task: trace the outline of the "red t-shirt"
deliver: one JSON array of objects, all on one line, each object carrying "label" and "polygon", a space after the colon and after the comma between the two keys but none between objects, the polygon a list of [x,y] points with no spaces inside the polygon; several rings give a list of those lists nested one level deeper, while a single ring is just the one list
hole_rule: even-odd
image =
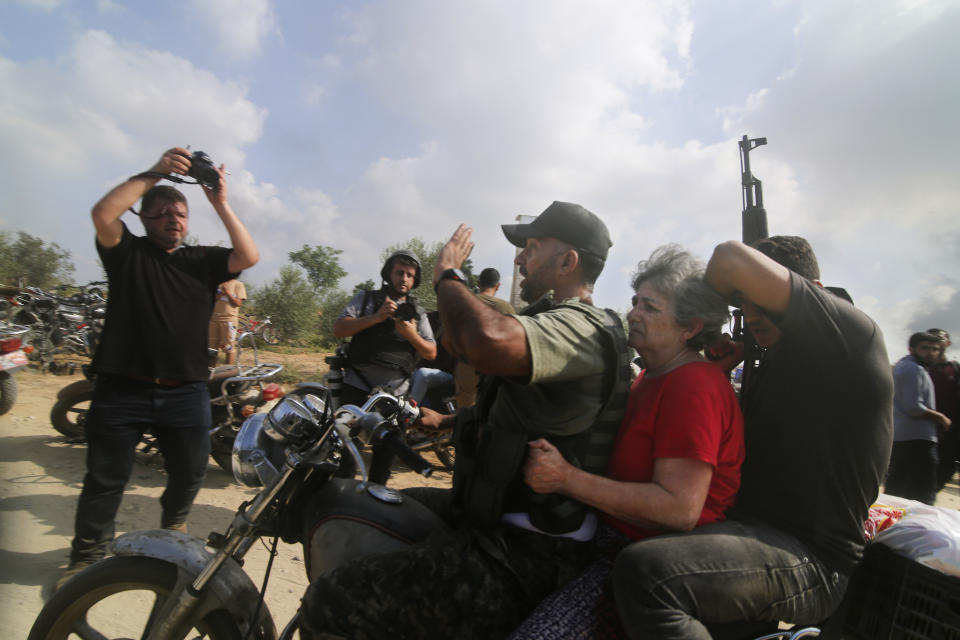
[{"label": "red t-shirt", "polygon": [[[633,384],[626,412],[619,430],[607,474],[610,478],[631,482],[651,482],[656,458],[690,458],[713,464],[714,472],[698,526],[722,520],[726,511],[733,506],[740,481],[740,467],[744,457],[743,418],[729,381],[715,364],[707,362],[694,362],[683,365],[663,376],[647,379],[641,374]],[[640,539],[663,533],[665,531],[639,528],[602,513],[603,521],[631,538]]]}]

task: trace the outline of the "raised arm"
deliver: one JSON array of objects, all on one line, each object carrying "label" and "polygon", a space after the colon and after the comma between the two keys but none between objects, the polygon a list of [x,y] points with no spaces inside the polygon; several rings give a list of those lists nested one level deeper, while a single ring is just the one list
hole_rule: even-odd
[{"label": "raised arm", "polygon": [[720,294],[729,299],[735,292],[739,292],[745,298],[766,310],[776,313],[786,312],[790,297],[790,274],[789,270],[760,252],[738,241],[728,241],[716,247],[706,269],[706,280]]},{"label": "raised arm", "polygon": [[[437,292],[438,307],[446,341],[456,354],[467,360],[480,372],[488,375],[529,377],[532,372],[532,360],[524,327],[514,317],[502,314],[483,302],[462,284],[451,280],[440,281]],[[469,255],[473,247],[471,239],[472,229],[461,224],[446,245],[441,250],[435,263],[434,284],[445,270],[460,267]]]},{"label": "raised arm", "polygon": [[[94,206],[91,212],[98,243],[105,248],[115,247],[121,240],[123,227],[120,218],[127,210],[161,179],[159,176],[138,176],[131,178],[112,189]],[[190,151],[176,147],[165,152],[153,167],[149,169],[148,173],[168,174],[173,173],[185,175],[190,167]]]},{"label": "raised arm", "polygon": [[229,235],[233,250],[228,259],[228,270],[232,273],[238,273],[256,264],[259,259],[259,253],[252,237],[246,228],[233,211],[228,202],[228,192],[224,168],[223,164],[217,170],[220,177],[218,189],[203,188],[204,193],[220,218]]}]

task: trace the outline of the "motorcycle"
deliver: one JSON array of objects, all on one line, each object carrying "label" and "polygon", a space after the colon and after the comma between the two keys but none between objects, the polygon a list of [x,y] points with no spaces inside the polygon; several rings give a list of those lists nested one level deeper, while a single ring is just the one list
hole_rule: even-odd
[{"label": "motorcycle", "polygon": [[[27,640],[62,640],[74,633],[84,638],[135,637],[153,640],[202,636],[215,640],[250,638],[258,640],[290,640],[298,627],[298,613],[279,634],[259,591],[241,567],[245,555],[261,536],[273,537],[274,551],[279,537],[288,543],[304,543],[308,574],[312,577],[375,548],[382,552],[420,540],[443,523],[424,506],[382,485],[369,483],[365,463],[353,440],[390,450],[423,476],[429,476],[433,467],[405,444],[395,421],[384,418],[381,411],[395,414],[400,400],[386,393],[373,394],[362,407],[347,405],[333,411],[324,389],[316,389],[317,393],[290,394],[265,413],[254,414],[244,422],[234,446],[232,462],[236,481],[262,490],[251,500],[241,504],[225,533],[212,532],[206,541],[174,530],[152,530],[127,533],[113,541],[114,555],[81,571],[52,595],[35,621]],[[123,599],[125,616],[97,616],[96,605],[113,596]],[[341,466],[348,458],[359,471],[361,479],[336,477]],[[136,630],[131,625],[140,613]]]},{"label": "motorcycle", "polygon": [[17,397],[17,387],[16,380],[12,375],[14,371],[28,364],[28,360],[22,347],[22,336],[28,332],[28,327],[3,323],[0,327],[0,415],[7,413],[13,406]]},{"label": "motorcycle", "polygon": [[30,328],[27,340],[33,349],[28,357],[42,368],[57,374],[73,374],[76,363],[56,361],[57,355],[69,355],[92,359],[102,331],[106,309],[106,301],[100,288],[105,282],[92,282],[82,287],[59,286],[50,291],[62,291],[68,288],[78,288],[78,292],[66,297],[31,287],[21,290],[15,299],[19,307],[14,316],[15,321]]},{"label": "motorcycle", "polygon": [[[381,391],[399,398],[395,416],[388,416],[396,419],[406,443],[415,451],[433,451],[444,469],[453,470],[455,453],[452,441],[453,429],[440,430],[430,429],[419,426],[420,408],[406,396],[395,394],[394,390],[375,387],[371,392],[371,396]],[[347,345],[341,344],[333,355],[324,358],[330,369],[325,380],[334,409],[339,408],[339,392],[343,382],[344,370],[348,363]],[[424,400],[424,405],[444,414],[452,414],[456,412],[455,389],[450,385],[431,389]]]},{"label": "motorcycle", "polygon": [[[247,339],[252,343],[254,364],[250,366],[236,365],[226,365],[212,368],[208,385],[211,398],[212,423],[210,432],[211,446],[211,456],[218,465],[230,473],[232,469],[231,455],[234,441],[244,419],[251,415],[268,403],[282,396],[283,392],[277,384],[267,382],[284,368],[282,364],[260,363],[255,343],[249,334],[242,334],[238,339],[238,361],[240,345]],[[85,421],[94,390],[92,375],[84,379],[74,382],[60,390],[50,415],[51,425],[71,442],[85,442]],[[141,441],[138,451],[141,456],[152,457],[158,453],[157,445],[153,436],[147,432]]]}]

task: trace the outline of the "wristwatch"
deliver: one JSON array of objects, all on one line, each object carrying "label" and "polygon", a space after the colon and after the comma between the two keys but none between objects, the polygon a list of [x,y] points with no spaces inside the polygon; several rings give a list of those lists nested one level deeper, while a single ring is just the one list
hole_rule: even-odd
[{"label": "wristwatch", "polygon": [[440,282],[448,279],[458,281],[466,285],[466,277],[461,270],[454,268],[448,268],[441,273],[434,288],[435,292],[438,290]]}]

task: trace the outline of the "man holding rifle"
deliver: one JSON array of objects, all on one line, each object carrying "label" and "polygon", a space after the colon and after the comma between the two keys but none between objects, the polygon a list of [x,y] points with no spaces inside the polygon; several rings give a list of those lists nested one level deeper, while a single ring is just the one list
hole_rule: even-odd
[{"label": "man holding rifle", "polygon": [[863,523],[888,465],[892,440],[892,377],[882,335],[876,324],[853,305],[821,287],[816,257],[805,239],[793,236],[777,236],[754,243],[755,249],[734,240],[717,246],[706,270],[707,282],[732,302],[742,304],[746,324],[764,353],[741,398],[745,421],[746,454],[737,504],[727,521],[701,527],[689,533],[659,536],[633,545],[619,555],[613,574],[619,614],[631,638],[717,638],[726,624],[741,637],[751,636],[742,623],[821,623],[840,605],[850,575],[863,552]]}]

